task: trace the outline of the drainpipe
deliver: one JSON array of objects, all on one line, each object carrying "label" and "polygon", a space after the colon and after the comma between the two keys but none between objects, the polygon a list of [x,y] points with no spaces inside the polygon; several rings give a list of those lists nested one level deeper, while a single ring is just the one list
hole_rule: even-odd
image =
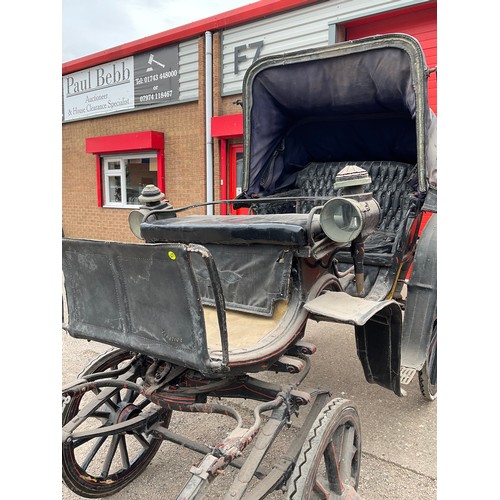
[{"label": "drainpipe", "polygon": [[[205,35],[205,95],[206,103],[205,114],[206,146],[206,201],[211,203],[214,199],[213,186],[213,140],[211,134],[211,122],[213,111],[213,99],[212,76],[213,68],[212,55],[212,33],[206,30]],[[213,205],[207,205],[206,212],[207,215],[213,215],[214,212]]]}]

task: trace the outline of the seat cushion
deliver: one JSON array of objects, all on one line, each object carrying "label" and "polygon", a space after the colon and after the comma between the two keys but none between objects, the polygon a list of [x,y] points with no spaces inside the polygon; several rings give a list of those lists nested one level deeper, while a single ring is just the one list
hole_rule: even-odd
[{"label": "seat cushion", "polygon": [[291,246],[307,246],[307,214],[267,214],[269,215],[227,216],[186,216],[158,220],[141,224],[142,237],[148,242],[169,242],[211,244],[244,245],[253,244],[265,244]]}]

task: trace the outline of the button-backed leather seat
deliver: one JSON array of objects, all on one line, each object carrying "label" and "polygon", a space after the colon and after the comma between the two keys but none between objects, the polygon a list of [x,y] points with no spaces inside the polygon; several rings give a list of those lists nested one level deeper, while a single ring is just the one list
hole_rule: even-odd
[{"label": "button-backed leather seat", "polygon": [[[398,242],[404,232],[407,219],[419,202],[415,191],[417,183],[417,170],[415,165],[392,161],[345,161],[341,162],[310,163],[298,173],[295,185],[289,195],[310,197],[333,197],[339,194],[334,186],[337,173],[347,165],[356,165],[367,170],[373,182],[365,187],[367,191],[372,191],[380,206],[381,214],[380,221],[375,232],[368,237],[365,243],[365,262],[383,266],[391,266]],[[307,215],[312,207],[326,203],[324,199],[316,200],[304,200],[297,203],[279,204],[289,210],[293,207],[300,213],[277,213],[272,204],[255,205],[256,215],[240,216],[184,216],[141,223],[142,236],[149,242],[170,242],[231,245],[266,244],[298,247],[308,245],[307,224]],[[340,261],[351,262],[350,252],[341,251],[336,255]],[[287,196],[286,192],[278,196]]]},{"label": "button-backed leather seat", "polygon": [[[339,192],[334,186],[336,177],[339,171],[347,165],[354,165],[364,168],[370,176],[372,181],[365,189],[372,192],[374,197],[379,203],[381,211],[381,218],[375,232],[368,237],[365,243],[366,263],[373,261],[376,265],[391,266],[398,241],[405,229],[406,222],[411,212],[419,203],[416,193],[417,179],[417,170],[416,165],[393,161],[345,161],[341,162],[312,162],[299,172],[294,187],[287,193],[281,193],[276,196],[286,196],[329,197],[339,196]],[[302,213],[307,213],[314,207],[325,203],[324,199],[300,201],[297,210]],[[292,206],[278,203],[273,209],[272,204],[255,205],[256,213],[264,213],[268,211],[276,211],[277,207]],[[341,251],[337,253],[338,260],[350,262],[351,258],[348,252]]]}]

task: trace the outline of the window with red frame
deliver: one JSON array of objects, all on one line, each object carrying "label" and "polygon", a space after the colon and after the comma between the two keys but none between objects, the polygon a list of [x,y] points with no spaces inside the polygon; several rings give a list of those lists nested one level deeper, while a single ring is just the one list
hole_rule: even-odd
[{"label": "window with red frame", "polygon": [[158,169],[156,153],[141,153],[137,155],[102,156],[103,202],[103,207],[124,207],[139,206],[139,196],[142,190],[146,185],[151,184],[158,185]]},{"label": "window with red frame", "polygon": [[98,203],[99,207],[122,208],[136,207],[140,205],[138,198],[143,188],[149,184],[154,184],[165,194],[164,155],[164,133],[155,131],[146,131],[124,134],[86,138],[86,152],[94,154],[96,159],[96,181]]}]

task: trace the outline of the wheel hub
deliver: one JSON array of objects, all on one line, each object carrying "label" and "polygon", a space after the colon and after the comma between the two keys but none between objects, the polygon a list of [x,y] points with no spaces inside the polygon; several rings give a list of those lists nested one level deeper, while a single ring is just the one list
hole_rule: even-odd
[{"label": "wheel hub", "polygon": [[119,407],[116,413],[115,423],[120,423],[128,420],[140,414],[141,411],[136,405],[123,402],[118,405]]}]

